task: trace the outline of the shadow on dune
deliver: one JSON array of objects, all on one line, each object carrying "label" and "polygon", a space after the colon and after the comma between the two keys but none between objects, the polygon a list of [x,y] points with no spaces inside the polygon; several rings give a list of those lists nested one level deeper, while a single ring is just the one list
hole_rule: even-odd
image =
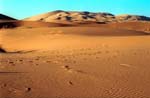
[{"label": "shadow on dune", "polygon": [[0,24],[0,28],[6,29],[9,28],[14,28],[20,26],[14,22],[1,22]]},{"label": "shadow on dune", "polygon": [[35,52],[35,50],[29,50],[25,51],[21,50],[15,51],[16,50],[12,51],[11,49],[11,51],[6,49],[2,47],[0,47],[0,53],[10,53],[8,54],[13,53],[20,53],[18,54],[23,53]]},{"label": "shadow on dune", "polygon": [[2,21],[4,22],[0,22],[0,29],[12,29],[18,27],[25,27],[29,28],[40,27],[62,27],[75,26],[74,24],[70,24],[56,23],[43,22],[31,21]]},{"label": "shadow on dune", "polygon": [[0,48],[0,53],[6,53],[6,50],[1,47]]},{"label": "shadow on dune", "polygon": [[[87,26],[85,25],[96,24],[105,24],[105,22],[98,22],[94,23],[96,22],[92,22],[86,21],[88,22],[80,22],[76,23],[70,22],[64,23],[66,22],[62,23],[55,23],[47,22],[33,21],[18,21],[14,20],[16,21],[6,21],[0,22],[0,29],[12,29],[18,27],[35,28],[33,27],[71,27],[75,26],[75,27],[84,25]],[[68,18],[69,20],[69,17]]]}]

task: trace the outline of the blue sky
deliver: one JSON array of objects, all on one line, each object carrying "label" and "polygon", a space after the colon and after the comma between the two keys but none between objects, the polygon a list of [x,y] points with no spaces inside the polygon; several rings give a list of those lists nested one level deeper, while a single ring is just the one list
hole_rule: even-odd
[{"label": "blue sky", "polygon": [[11,16],[15,18],[21,19],[38,14],[39,14],[55,10],[61,10],[72,11],[70,10],[77,11],[83,11],[102,12],[109,12],[113,14],[134,14],[141,15],[150,16],[150,10],[149,12],[150,6],[150,0],[0,0],[0,13],[5,14]]}]

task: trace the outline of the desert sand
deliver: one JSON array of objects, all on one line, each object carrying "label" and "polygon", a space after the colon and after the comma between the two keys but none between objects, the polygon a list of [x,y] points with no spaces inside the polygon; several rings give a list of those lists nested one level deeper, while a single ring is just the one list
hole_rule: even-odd
[{"label": "desert sand", "polygon": [[129,14],[123,15],[114,15],[110,13],[104,12],[92,12],[84,11],[86,12],[78,11],[69,11],[58,10],[50,12],[49,12],[37,15],[23,19],[26,21],[35,21],[52,22],[58,23],[67,22],[65,21],[70,22],[85,22],[89,21],[96,22],[121,22],[138,21],[150,21],[150,17],[143,16],[139,15],[127,15]]},{"label": "desert sand", "polygon": [[[101,24],[93,23],[84,24],[76,23],[52,23],[17,21],[12,22],[7,22],[1,23],[0,36],[0,98],[150,98],[150,41],[150,22],[130,22]],[[4,25],[8,27],[9,28],[3,28]]]},{"label": "desert sand", "polygon": [[150,60],[149,62],[150,54],[150,36],[146,35],[142,32],[125,30],[120,30],[109,28],[110,29],[94,27],[89,29],[89,27],[68,27],[38,28],[31,28],[19,27],[21,28],[9,29],[3,29],[0,31],[1,37],[1,47],[8,53],[1,53],[0,60],[1,63],[0,68],[0,97],[3,98],[92,98],[90,97],[97,98],[149,98],[150,84],[149,86],[150,80],[149,78],[150,74],[149,68]]}]

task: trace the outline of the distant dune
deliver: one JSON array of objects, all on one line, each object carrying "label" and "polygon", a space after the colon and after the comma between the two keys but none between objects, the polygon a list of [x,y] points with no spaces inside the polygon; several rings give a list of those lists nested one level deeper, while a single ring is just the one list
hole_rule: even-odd
[{"label": "distant dune", "polygon": [[150,17],[143,16],[133,15],[122,15],[116,16],[112,14],[108,13],[101,13],[87,12],[71,11],[65,11],[59,10],[57,11],[49,12],[47,13],[38,15],[24,19],[24,20],[31,21],[36,21],[51,22],[78,22],[80,23],[89,21],[94,22],[118,22],[133,21],[150,21]]},{"label": "distant dune", "polygon": [[150,21],[150,17],[142,16],[134,15],[130,15],[124,14],[126,15],[118,15],[115,17],[117,21],[121,22],[124,21]]},{"label": "distant dune", "polygon": [[2,14],[0,14],[0,22],[9,21],[16,20],[16,19]]}]

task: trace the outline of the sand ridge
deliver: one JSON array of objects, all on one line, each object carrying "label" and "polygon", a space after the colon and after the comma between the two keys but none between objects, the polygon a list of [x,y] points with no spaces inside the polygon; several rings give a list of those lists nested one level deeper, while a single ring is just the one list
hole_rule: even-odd
[{"label": "sand ridge", "polygon": [[[129,30],[118,29],[102,27],[91,27],[89,30],[89,27],[57,27],[59,28],[53,27],[49,28],[45,27],[45,28],[24,28],[10,29],[6,30],[6,29],[0,31],[0,35],[2,36],[1,45],[1,53],[3,50],[3,52],[7,51],[8,52],[17,52],[36,51],[44,49],[48,49],[51,47],[56,47],[60,45],[59,40],[61,43],[61,41],[65,43],[70,46],[71,45],[68,41],[72,42],[72,44],[75,43],[82,41],[82,38],[88,38],[92,37],[97,39],[97,37],[103,38],[104,37],[118,37],[139,36],[147,36],[147,34],[145,32]],[[18,31],[20,32],[17,32]],[[40,32],[37,32],[38,31]]]},{"label": "sand ridge", "polygon": [[37,21],[50,22],[54,22],[58,23],[66,21],[69,22],[75,22],[79,23],[88,21],[93,22],[118,22],[135,21],[150,21],[150,17],[143,16],[137,15],[120,15],[116,16],[110,13],[96,12],[90,12],[86,11],[81,12],[77,11],[68,11],[56,10],[58,11],[54,11],[38,15],[26,18],[23,20],[30,21]]}]

